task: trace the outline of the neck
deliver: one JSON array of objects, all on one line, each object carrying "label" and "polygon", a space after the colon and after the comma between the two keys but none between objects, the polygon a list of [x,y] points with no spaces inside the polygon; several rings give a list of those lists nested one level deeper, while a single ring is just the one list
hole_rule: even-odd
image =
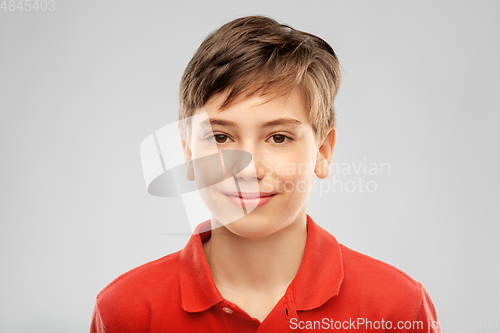
[{"label": "neck", "polygon": [[221,294],[248,293],[283,293],[294,278],[298,271],[304,252],[307,235],[307,221],[305,216],[299,216],[286,227],[268,236],[260,238],[244,238],[233,233],[223,226],[212,230],[211,238],[202,245],[215,283]]}]

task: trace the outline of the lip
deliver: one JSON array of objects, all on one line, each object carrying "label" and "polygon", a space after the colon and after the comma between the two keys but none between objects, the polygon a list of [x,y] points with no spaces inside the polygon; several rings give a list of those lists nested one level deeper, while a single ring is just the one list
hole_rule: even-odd
[{"label": "lip", "polygon": [[241,193],[242,196],[239,196],[238,192],[223,193],[228,198],[230,202],[236,206],[248,208],[249,207],[254,207],[254,208],[262,206],[269,202],[277,193]]},{"label": "lip", "polygon": [[243,198],[247,199],[248,198],[262,198],[276,195],[278,193],[276,192],[226,192],[228,193],[223,193],[227,196],[231,196]]}]

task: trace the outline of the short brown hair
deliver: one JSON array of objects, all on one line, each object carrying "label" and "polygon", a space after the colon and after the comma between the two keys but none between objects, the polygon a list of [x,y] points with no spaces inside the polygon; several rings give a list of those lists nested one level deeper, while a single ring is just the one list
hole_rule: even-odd
[{"label": "short brown hair", "polygon": [[[180,85],[179,99],[180,103],[179,120],[192,116],[197,108],[203,107],[212,96],[225,91],[228,95],[220,107],[221,111],[240,97],[248,97],[257,93],[264,94],[270,93],[274,96],[282,96],[288,94],[296,87],[301,87],[305,97],[306,109],[309,113],[309,119],[317,138],[323,138],[329,128],[335,127],[334,99],[338,90],[341,76],[338,58],[329,44],[317,36],[303,32],[264,16],[245,16],[225,24],[206,37],[185,69]],[[183,136],[189,138],[186,126],[180,126]]]}]

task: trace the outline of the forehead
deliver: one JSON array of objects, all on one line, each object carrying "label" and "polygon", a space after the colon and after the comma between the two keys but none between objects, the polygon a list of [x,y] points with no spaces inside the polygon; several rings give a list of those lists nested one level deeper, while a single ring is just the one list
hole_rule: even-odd
[{"label": "forehead", "polygon": [[[229,119],[234,122],[245,122],[243,123],[253,122],[266,123],[275,118],[284,118],[295,119],[299,123],[309,123],[308,119],[309,113],[306,111],[304,95],[301,89],[296,88],[287,94],[283,95],[266,93],[267,94],[257,94],[247,97],[240,97],[224,108],[220,108],[228,96],[228,91],[212,96],[204,106],[195,110],[195,114],[206,112],[210,119]],[[294,122],[286,121],[281,123],[291,125]]]}]

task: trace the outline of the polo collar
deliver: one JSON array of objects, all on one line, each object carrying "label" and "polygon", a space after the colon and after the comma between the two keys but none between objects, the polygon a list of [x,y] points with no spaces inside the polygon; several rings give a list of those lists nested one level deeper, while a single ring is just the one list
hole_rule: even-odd
[{"label": "polo collar", "polygon": [[[333,297],[338,295],[343,278],[343,267],[341,251],[338,242],[332,235],[315,223],[307,213],[307,236],[304,254],[297,274],[286,291],[291,291],[296,310],[310,310],[321,306]],[[224,300],[213,281],[210,269],[204,253],[202,244],[211,237],[210,219],[198,225],[180,254],[180,284],[182,304],[183,309],[188,312],[199,312],[204,311]]]}]

